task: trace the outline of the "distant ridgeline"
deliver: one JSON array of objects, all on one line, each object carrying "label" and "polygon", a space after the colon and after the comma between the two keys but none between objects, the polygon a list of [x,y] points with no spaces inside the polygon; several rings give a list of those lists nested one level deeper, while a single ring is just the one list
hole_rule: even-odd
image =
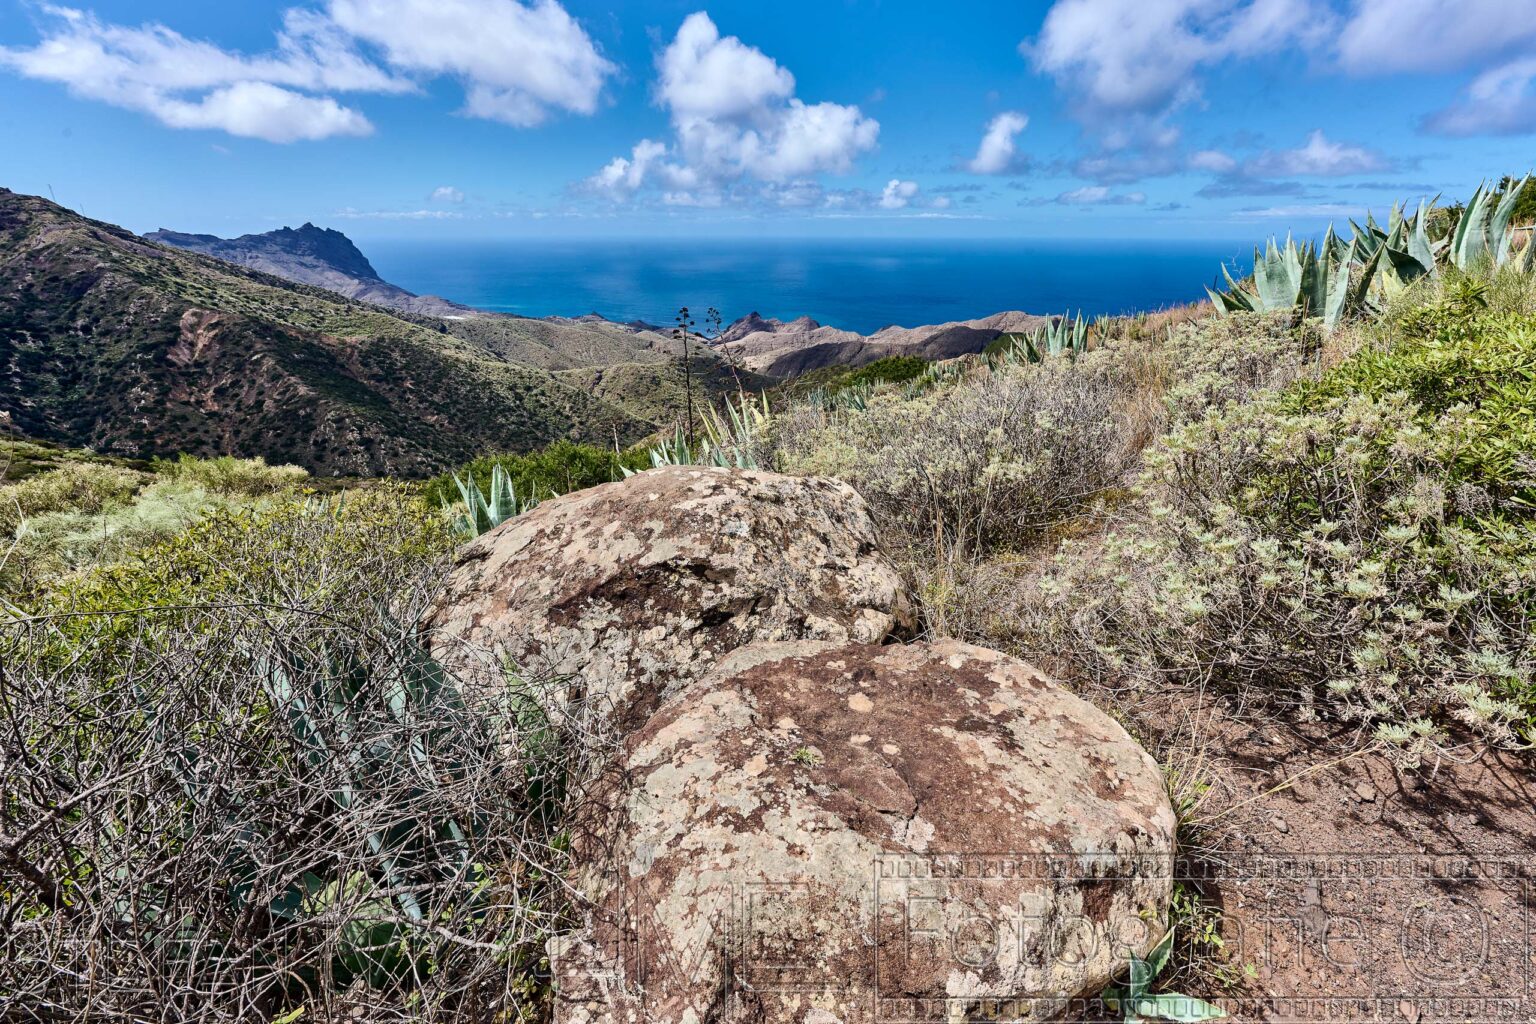
[{"label": "distant ridgeline", "polygon": [[308,225],[230,239],[164,230],[142,237],[39,198],[0,189],[0,403],[13,431],[36,438],[133,458],[175,454],[260,456],[327,475],[429,475],[489,451],[528,451],[560,439],[627,445],[677,423],[688,384],[703,401],[740,387],[758,390],[810,371],[898,357],[938,359],[979,351],[1005,331],[1027,330],[1043,319],[1016,312],[935,327],[887,328],[867,337],[801,319],[790,323],[745,316],[709,342],[691,337],[685,371],[682,342],[670,331],[641,323],[618,324],[594,315],[535,319],[487,313],[432,296],[418,296],[381,279],[368,259],[342,232]]}]

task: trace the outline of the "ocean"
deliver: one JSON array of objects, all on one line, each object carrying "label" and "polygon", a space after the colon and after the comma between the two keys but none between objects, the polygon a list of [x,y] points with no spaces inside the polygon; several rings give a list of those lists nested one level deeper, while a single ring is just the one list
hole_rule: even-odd
[{"label": "ocean", "polygon": [[1253,251],[1235,242],[904,241],[876,240],[551,241],[441,242],[369,240],[363,247],[383,279],[420,294],[434,294],[478,308],[530,316],[599,314],[616,321],[642,320],[669,327],[679,306],[688,305],[697,316],[713,305],[728,322],[752,312],[785,320],[807,315],[822,323],[866,334],[887,325],[913,326],[970,319],[1013,308],[1033,313],[1123,314],[1205,299],[1204,285],[1217,279],[1222,263],[1246,267]]}]

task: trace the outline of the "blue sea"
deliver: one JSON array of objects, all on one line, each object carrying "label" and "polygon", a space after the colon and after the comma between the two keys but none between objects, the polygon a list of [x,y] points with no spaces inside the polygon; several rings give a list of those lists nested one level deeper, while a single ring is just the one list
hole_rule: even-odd
[{"label": "blue sea", "polygon": [[569,241],[427,242],[370,240],[363,246],[383,279],[420,294],[436,294],[474,307],[529,316],[600,314],[613,320],[671,325],[678,307],[718,308],[727,322],[752,312],[785,320],[807,315],[823,323],[865,334],[891,324],[913,326],[976,318],[1004,310],[1049,313],[1122,314],[1204,299],[1204,285],[1218,278],[1221,265],[1251,262],[1251,250],[1236,242],[896,241],[891,240]]}]

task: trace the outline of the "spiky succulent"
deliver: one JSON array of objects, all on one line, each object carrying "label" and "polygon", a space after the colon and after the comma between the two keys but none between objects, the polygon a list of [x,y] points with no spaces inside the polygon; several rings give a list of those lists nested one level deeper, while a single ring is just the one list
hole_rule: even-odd
[{"label": "spiky succulent", "polygon": [[1065,355],[1073,358],[1087,350],[1088,324],[1080,314],[1069,319],[1069,313],[1054,319],[1028,333],[1011,332],[1000,335],[995,343],[997,355],[992,360],[994,366],[1042,362],[1045,358]]},{"label": "spiky succulent", "polygon": [[1288,235],[1283,249],[1272,238],[1264,251],[1255,250],[1254,269],[1251,285],[1237,282],[1224,266],[1223,270],[1229,289],[1223,292],[1207,289],[1214,304],[1223,312],[1251,311],[1260,313],[1298,310],[1305,316],[1321,317],[1330,330],[1361,305],[1370,278],[1366,273],[1352,286],[1350,268],[1355,247],[1338,239],[1331,227],[1322,243],[1316,246],[1309,242],[1299,245]]},{"label": "spiky succulent", "polygon": [[[1457,224],[1451,238],[1449,249],[1450,261],[1465,272],[1485,260],[1491,260],[1495,266],[1502,266],[1510,259],[1514,234],[1511,223],[1520,194],[1532,179],[1528,174],[1517,183],[1506,189],[1501,198],[1496,185],[1485,182],[1480,183]],[[1533,262],[1533,246],[1527,243],[1521,264],[1529,269]]]}]

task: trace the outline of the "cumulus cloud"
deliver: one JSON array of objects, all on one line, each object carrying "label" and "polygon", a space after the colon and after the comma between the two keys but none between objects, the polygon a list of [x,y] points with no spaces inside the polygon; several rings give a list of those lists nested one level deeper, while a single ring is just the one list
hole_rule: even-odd
[{"label": "cumulus cloud", "polygon": [[1208,171],[1219,174],[1225,174],[1230,173],[1238,167],[1238,161],[1226,153],[1216,150],[1204,150],[1193,153],[1190,157],[1188,162],[1191,169]]},{"label": "cumulus cloud", "polygon": [[747,181],[780,188],[822,173],[847,173],[859,156],[875,147],[879,124],[855,106],[829,102],[807,103],[796,97],[794,76],[770,57],[734,36],[723,36],[708,15],[700,11],[686,18],[672,41],[657,58],[656,101],[669,115],[674,137],[666,143],[643,139],[628,156],[616,157],[587,181],[588,187],[617,198],[627,198],[648,185],[693,194],[718,194],[733,183]]},{"label": "cumulus cloud", "polygon": [[1381,171],[1390,166],[1390,161],[1381,155],[1365,148],[1329,140],[1321,130],[1314,130],[1304,145],[1295,149],[1265,152],[1243,163],[1243,171],[1248,177],[1301,176],[1338,177]]},{"label": "cumulus cloud", "polygon": [[916,182],[891,179],[885,187],[879,201],[879,206],[883,209],[898,209],[905,208],[918,193],[919,187]]},{"label": "cumulus cloud", "polygon": [[1319,14],[1307,0],[1256,0],[1234,3],[1224,0],[1057,0],[1048,13],[1037,38],[1020,46],[1035,68],[1056,78],[1081,113],[1098,121],[1107,116],[1158,116],[1200,96],[1197,70],[1226,60],[1274,51],[1307,39],[1322,26]]},{"label": "cumulus cloud", "polygon": [[328,16],[341,31],[380,47],[389,65],[408,72],[454,76],[463,83],[466,95],[464,114],[524,127],[539,124],[555,109],[587,115],[595,111],[606,79],[617,69],[601,55],[581,25],[555,0],[538,0],[530,5],[510,0],[330,0]]},{"label": "cumulus cloud", "polygon": [[1017,152],[1017,136],[1024,131],[1028,124],[1028,117],[1020,112],[1008,111],[999,114],[990,121],[975,156],[966,166],[972,173],[990,175],[1017,173],[1024,169],[1027,159]]},{"label": "cumulus cloud", "polygon": [[1355,0],[1352,14],[1338,35],[1337,54],[1340,66],[1351,74],[1372,74],[1455,70],[1536,42],[1536,5],[1508,0]]},{"label": "cumulus cloud", "polygon": [[287,10],[271,51],[250,56],[186,37],[161,23],[130,27],[105,23],[92,13],[68,7],[43,6],[43,38],[33,47],[0,47],[0,66],[31,78],[61,83],[77,96],[143,112],[171,127],[209,129],[280,143],[370,133],[373,126],[363,114],[327,93],[403,94],[420,91],[420,78],[453,74],[466,84],[465,113],[521,125],[537,123],[555,109],[587,114],[595,110],[604,81],[614,70],[579,26],[554,0],[526,4],[507,0],[332,0],[323,8]]},{"label": "cumulus cloud", "polygon": [[430,197],[430,201],[437,202],[444,202],[456,204],[462,204],[465,200],[465,193],[457,187],[451,186],[440,186],[433,191]]}]

